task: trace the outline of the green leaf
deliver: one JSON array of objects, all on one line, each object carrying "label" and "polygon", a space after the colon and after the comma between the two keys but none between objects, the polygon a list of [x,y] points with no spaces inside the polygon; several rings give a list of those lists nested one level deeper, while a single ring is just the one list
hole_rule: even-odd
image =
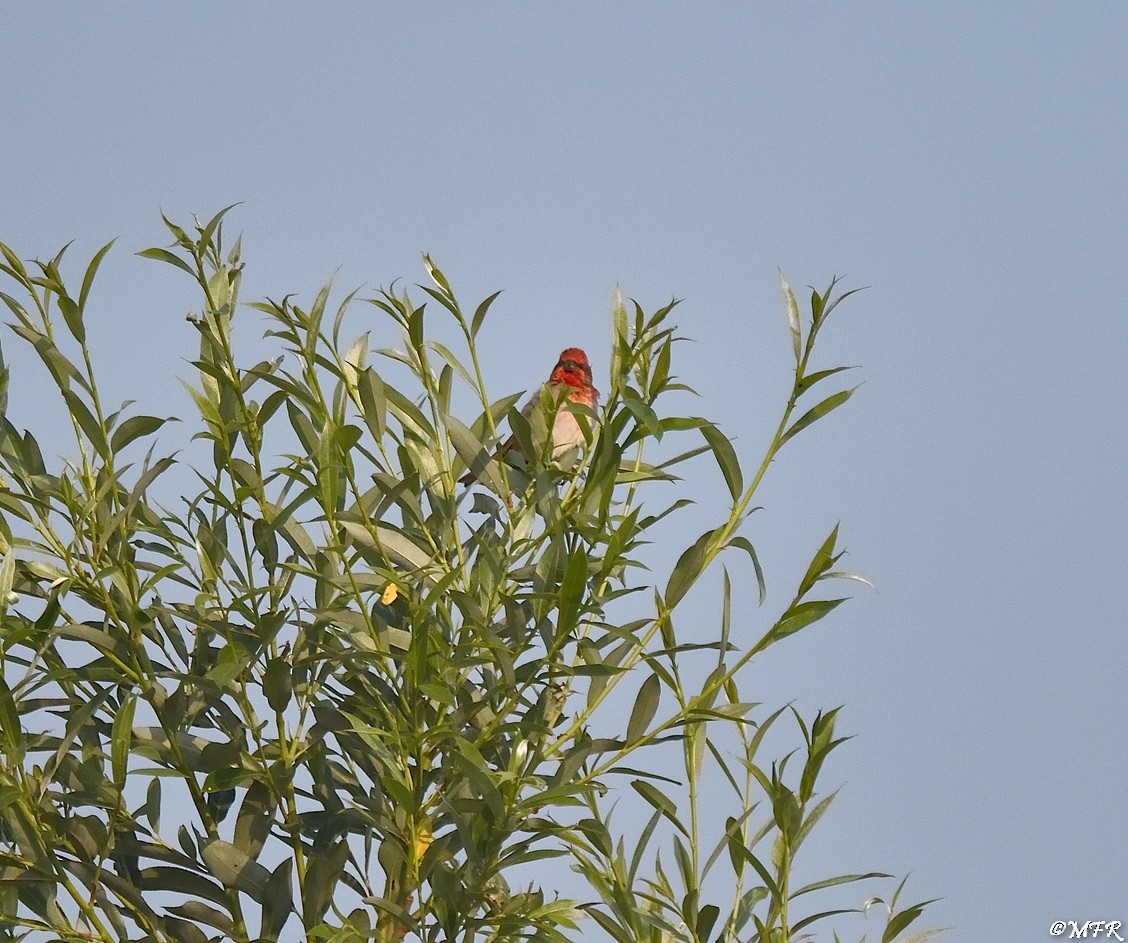
[{"label": "green leaf", "polygon": [[794,923],[791,928],[792,933],[797,933],[806,927],[818,921],[826,918],[832,916],[851,913],[860,913],[861,911],[856,908],[851,908],[847,909],[837,909],[825,911],[810,915]]},{"label": "green leaf", "polygon": [[168,908],[169,913],[199,923],[203,923],[218,930],[227,937],[234,936],[234,925],[232,919],[227,915],[198,901],[193,900],[175,907]]},{"label": "green leaf", "polygon": [[4,742],[11,766],[18,766],[23,757],[23,735],[18,712],[12,693],[4,679],[0,675],[0,730],[3,734]]},{"label": "green leaf", "polygon": [[479,304],[472,317],[470,328],[471,337],[476,337],[489,308],[496,299],[503,292],[497,291],[488,297]]},{"label": "green leaf", "polygon": [[358,375],[357,385],[361,403],[361,410],[366,424],[377,442],[383,439],[386,427],[387,405],[383,383],[373,368],[368,367]]},{"label": "green leaf", "polygon": [[912,923],[921,916],[925,907],[940,899],[927,900],[899,912],[891,917],[882,936],[882,943],[892,943],[898,935]]},{"label": "green leaf", "polygon": [[132,745],[132,728],[137,698],[131,695],[125,698],[115,716],[111,737],[111,760],[113,781],[119,788],[124,787],[128,766],[128,760]]},{"label": "green leaf", "polygon": [[468,469],[472,470],[479,476],[489,460],[489,454],[484,448],[481,442],[470,429],[453,416],[445,415],[444,422],[449,438],[458,456]]},{"label": "green leaf", "polygon": [[275,868],[269,878],[262,902],[263,913],[260,940],[276,941],[281,931],[294,909],[292,882],[293,863],[291,859],[286,859]]},{"label": "green leaf", "polygon": [[263,903],[270,888],[271,873],[234,845],[219,839],[214,839],[202,845],[200,853],[209,872],[225,886],[244,892],[259,904]]},{"label": "green leaf", "polygon": [[577,628],[582,603],[587,595],[585,591],[589,572],[588,554],[584,546],[580,543],[569,555],[558,595],[559,600],[556,639],[562,640],[571,636]]},{"label": "green leaf", "polygon": [[137,253],[138,256],[149,259],[162,261],[175,266],[196,279],[197,273],[182,259],[166,249],[160,248],[150,248]]},{"label": "green leaf", "polygon": [[0,562],[0,607],[6,607],[8,598],[12,591],[14,583],[16,558],[13,553],[7,553]]},{"label": "green leaf", "polygon": [[636,779],[631,782],[632,787],[654,808],[683,834],[688,837],[688,832],[677,816],[677,808],[674,802],[664,793],[652,784],[640,779]]},{"label": "green leaf", "polygon": [[696,939],[703,940],[708,940],[714,926],[719,915],[719,908],[715,905],[709,904],[700,908],[697,916],[696,925]]},{"label": "green leaf", "polygon": [[203,228],[200,232],[200,240],[201,244],[209,244],[214,233],[227,213],[236,206],[241,205],[241,201],[229,205],[219,211]]},{"label": "green leaf", "polygon": [[656,413],[648,403],[632,390],[624,389],[621,395],[623,404],[633,416],[638,424],[646,430],[649,435],[656,439],[661,439],[663,431]]},{"label": "green leaf", "polygon": [[103,259],[116,241],[115,239],[107,243],[96,252],[88,266],[84,276],[78,301],[79,309],[84,312],[88,296],[97,271]]},{"label": "green leaf", "polygon": [[234,835],[234,845],[250,859],[256,859],[269,834],[275,811],[275,801],[269,787],[257,780],[247,789],[236,820]]},{"label": "green leaf", "polygon": [[428,274],[440,289],[449,297],[452,295],[450,284],[440,269],[434,263],[429,255],[425,253],[423,257],[424,266]]},{"label": "green leaf", "polygon": [[292,693],[293,687],[291,666],[286,658],[278,657],[270,660],[266,666],[263,682],[263,692],[271,709],[277,711],[282,711],[289,703]]},{"label": "green leaf", "polygon": [[59,293],[58,298],[58,305],[66,325],[80,345],[84,345],[86,336],[82,316],[82,312],[78,304],[65,293]]},{"label": "green leaf", "polygon": [[161,799],[161,780],[154,776],[150,781],[146,794],[146,801],[142,813],[149,822],[150,830],[154,833],[159,833],[160,829]]},{"label": "green leaf", "polygon": [[758,556],[753,544],[745,537],[739,535],[729,540],[728,546],[737,547],[746,551],[752,560],[759,590],[759,602],[762,606],[766,599],[766,583]]},{"label": "green leaf", "polygon": [[66,387],[59,390],[66,401],[69,411],[92,446],[105,460],[110,458],[108,445],[103,427],[95,418],[88,408],[74,392]]},{"label": "green leaf", "polygon": [[422,568],[430,562],[430,555],[424,551],[404,535],[385,525],[373,525],[376,531],[376,537],[366,525],[357,522],[342,519],[341,526],[359,545],[383,553],[391,562],[408,569]]},{"label": "green leaf", "polygon": [[667,584],[664,596],[666,607],[672,610],[684,596],[700,575],[705,563],[706,551],[716,531],[710,529],[700,536],[697,541],[683,552],[675,565]]},{"label": "green leaf", "polygon": [[832,530],[812,559],[797,591],[797,597],[802,599],[813,587],[829,570],[841,556],[834,553],[840,527],[836,525]]},{"label": "green leaf", "polygon": [[791,894],[791,900],[804,894],[830,887],[866,880],[890,878],[890,874],[879,872],[869,872],[865,873],[841,875],[808,884]]},{"label": "green leaf", "polygon": [[199,874],[179,868],[171,867],[152,867],[141,870],[141,882],[147,892],[156,891],[172,891],[210,901],[224,907],[227,901],[223,888]]},{"label": "green leaf", "polygon": [[628,745],[634,743],[643,735],[655,716],[660,702],[661,694],[661,683],[657,675],[652,674],[642,683],[626,728],[625,740]]},{"label": "green leaf", "polygon": [[799,395],[801,395],[811,388],[817,383],[824,379],[844,371],[857,368],[852,366],[840,366],[831,369],[827,369],[804,375],[797,385],[796,389]]},{"label": "green leaf", "polygon": [[304,920],[307,926],[313,926],[322,920],[333,898],[349,855],[349,849],[346,838],[342,837],[329,849],[314,850],[310,854],[305,880],[302,887]]},{"label": "green leaf", "polygon": [[819,600],[802,603],[792,606],[776,624],[771,633],[773,638],[777,640],[792,634],[821,619],[846,600],[845,598],[826,600]]},{"label": "green leaf", "polygon": [[809,410],[788,429],[779,440],[779,447],[799,432],[847,401],[858,387],[854,387],[831,395]]},{"label": "green leaf", "polygon": [[110,443],[111,451],[116,454],[122,450],[129,444],[140,437],[149,435],[160,429],[168,420],[156,417],[139,415],[128,418],[114,431]]},{"label": "green leaf", "polygon": [[210,943],[207,935],[198,927],[194,923],[174,917],[168,917],[163,922],[165,928],[170,936],[180,943]]},{"label": "green leaf", "polygon": [[701,427],[702,434],[709,445],[721,470],[734,502],[741,497],[743,490],[743,478],[738,458],[729,438],[722,433],[715,425],[709,423]]}]

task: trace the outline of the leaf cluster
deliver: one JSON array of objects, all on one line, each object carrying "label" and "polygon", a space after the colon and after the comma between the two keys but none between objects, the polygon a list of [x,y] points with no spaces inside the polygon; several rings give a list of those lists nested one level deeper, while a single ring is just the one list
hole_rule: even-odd
[{"label": "leaf cluster", "polygon": [[[838,527],[818,549],[790,602],[747,644],[733,633],[730,574],[723,570],[721,623],[714,637],[681,638],[679,614],[720,553],[740,549],[765,601],[766,577],[745,526],[759,482],[781,447],[852,394],[842,389],[793,418],[802,396],[843,369],[808,370],[816,335],[842,296],[814,293],[807,327],[785,287],[797,369],[781,422],[756,473],[747,477],[727,436],[705,417],[668,414],[669,395],[685,388],[673,373],[673,303],[652,313],[617,303],[607,398],[599,413],[555,402],[523,416],[518,392],[495,397],[484,382],[475,342],[497,294],[465,314],[443,272],[427,257],[422,299],[392,288],[362,300],[353,292],[331,308],[328,285],[305,307],[288,297],[251,304],[268,318],[273,357],[241,367],[232,347],[243,265],[240,242],[224,247],[223,221],[230,208],[191,228],[165,220],[173,244],[139,253],[185,272],[200,292],[193,431],[211,455],[191,468],[197,486],[169,510],[157,495],[177,456],[156,454],[155,436],[168,420],[103,408],[85,332],[91,286],[108,244],[87,265],[76,297],[61,276],[62,256],[29,266],[2,245],[12,331],[39,356],[71,416],[77,458],[49,467],[32,431],[19,431],[7,414],[8,371],[0,360],[0,925],[29,939],[279,940],[289,933],[324,941],[568,939],[584,916],[616,940],[792,940],[836,910],[794,914],[812,892],[885,876],[869,871],[791,888],[793,857],[834,797],[816,789],[823,761],[837,745],[834,710],[795,720],[804,742],[797,784],[789,761],[761,762],[762,739],[784,710],[760,719],[738,690],[743,669],[764,648],[818,622],[845,600],[814,595],[823,581],[857,576],[839,570]],[[685,461],[709,455],[731,495],[731,509],[682,553],[668,574],[650,579],[643,550],[655,525],[690,504],[684,497],[653,508],[651,484],[675,481]],[[707,764],[721,770],[736,809],[712,843],[700,782]],[[610,798],[627,783],[649,816],[629,854],[612,821]],[[552,460],[552,409],[573,409],[589,434],[586,448]],[[591,890],[590,899],[566,900],[552,875],[570,864]],[[727,861],[729,905],[706,901],[706,878]],[[426,329],[435,316],[454,326],[466,349],[458,355]],[[925,906],[891,912],[884,943],[896,937]],[[655,461],[653,445],[669,436],[690,440],[671,457]],[[510,459],[493,457],[504,427],[522,444]],[[680,776],[667,775],[662,757],[673,746],[683,757]],[[369,328],[353,340],[342,335],[359,307]],[[474,417],[460,420],[458,384],[475,400]],[[668,839],[676,871],[648,852]],[[480,482],[469,490],[458,483],[468,469]],[[374,332],[399,346],[371,347]]]}]

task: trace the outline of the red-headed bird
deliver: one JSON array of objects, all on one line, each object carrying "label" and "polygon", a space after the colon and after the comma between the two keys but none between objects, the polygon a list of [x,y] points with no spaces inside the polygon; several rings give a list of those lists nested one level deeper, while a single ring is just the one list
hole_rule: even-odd
[{"label": "red-headed bird", "polygon": [[[565,399],[595,411],[598,405],[599,393],[592,383],[592,371],[586,354],[581,348],[571,347],[563,350],[548,380],[541,389],[522,409],[522,415],[530,420],[539,403],[543,403],[551,415],[554,410],[552,430],[552,458],[557,459],[585,443],[583,417],[578,416],[562,404]],[[517,446],[517,439],[512,434],[498,449],[494,457],[500,459]],[[471,470],[459,480],[464,484],[472,483],[478,476]]]}]

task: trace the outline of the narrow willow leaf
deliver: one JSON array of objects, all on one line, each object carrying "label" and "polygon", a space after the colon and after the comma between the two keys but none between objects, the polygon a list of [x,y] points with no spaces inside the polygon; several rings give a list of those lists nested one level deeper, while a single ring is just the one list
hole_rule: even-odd
[{"label": "narrow willow leaf", "polygon": [[734,502],[739,499],[743,491],[743,477],[738,458],[730,440],[714,424],[706,424],[701,427],[702,434],[708,443],[721,470]]},{"label": "narrow willow leaf", "polygon": [[581,610],[581,604],[586,595],[585,590],[589,572],[588,554],[584,546],[580,543],[568,557],[563,578],[560,585],[556,638],[559,641],[569,637],[576,631]]},{"label": "narrow willow leaf", "polygon": [[626,730],[625,739],[627,744],[632,744],[645,734],[646,730],[656,715],[659,706],[661,695],[661,684],[657,675],[652,674],[642,684],[636,699]]},{"label": "narrow willow leaf", "polygon": [[228,212],[237,206],[241,205],[241,202],[236,202],[225,207],[215,214],[212,218],[200,231],[200,242],[205,245],[210,244],[212,240],[213,235]]},{"label": "narrow willow leaf", "polygon": [[704,566],[707,547],[715,534],[715,530],[709,530],[700,536],[697,541],[682,553],[675,566],[667,583],[664,598],[667,608],[672,610],[699,577]]},{"label": "narrow willow leaf", "polygon": [[150,435],[158,430],[169,420],[151,416],[138,415],[126,419],[113,433],[110,444],[111,450],[115,455],[136,439],[145,436]]},{"label": "narrow willow leaf", "polygon": [[64,321],[68,329],[80,345],[85,345],[86,336],[80,307],[74,300],[64,293],[59,293],[58,298],[58,306],[63,316]]},{"label": "narrow willow leaf", "polygon": [[293,864],[291,859],[286,859],[275,868],[269,878],[262,902],[262,921],[260,939],[270,941],[277,941],[280,933],[294,909],[292,882]]},{"label": "narrow willow leaf", "polygon": [[654,808],[676,828],[688,837],[688,832],[684,824],[680,822],[677,816],[677,809],[675,803],[664,793],[652,784],[644,780],[636,779],[631,782],[632,787]]},{"label": "narrow willow leaf", "polygon": [[730,540],[727,546],[737,547],[746,551],[750,557],[754,568],[759,594],[759,602],[761,606],[766,600],[766,584],[762,568],[754,545],[745,537],[738,535]]},{"label": "narrow willow leaf", "polygon": [[129,757],[132,745],[132,728],[137,699],[131,695],[124,699],[115,716],[111,736],[111,760],[113,781],[118,787],[123,787],[126,779]]},{"label": "narrow willow leaf", "polygon": [[269,660],[265,670],[263,681],[263,692],[271,709],[277,712],[283,711],[289,704],[293,689],[292,672],[288,659],[277,657]]},{"label": "narrow willow leaf", "polygon": [[201,846],[200,854],[210,873],[225,886],[234,888],[247,894],[258,903],[263,903],[268,890],[271,873],[235,846],[220,839],[214,839]]},{"label": "narrow willow leaf", "polygon": [[168,912],[177,916],[213,927],[228,937],[234,936],[234,924],[230,916],[204,904],[199,901],[189,901],[178,906],[168,908]]},{"label": "narrow willow leaf", "polygon": [[893,876],[882,872],[868,872],[864,873],[842,875],[818,881],[805,885],[790,895],[792,899],[808,893],[826,888],[849,883],[873,879],[886,879]]},{"label": "narrow willow leaf", "polygon": [[137,255],[144,258],[166,262],[182,270],[194,278],[197,278],[197,273],[182,259],[166,249],[160,248],[151,248],[137,252]]},{"label": "narrow willow leaf", "polygon": [[774,640],[780,639],[796,632],[825,617],[830,612],[846,600],[844,597],[836,599],[811,601],[792,606],[776,624],[771,633]]},{"label": "narrow willow leaf", "polygon": [[489,308],[501,293],[499,290],[488,297],[478,305],[472,317],[470,328],[471,337],[476,337],[487,313]]},{"label": "narrow willow leaf", "polygon": [[374,536],[368,526],[357,522],[342,520],[340,525],[359,545],[382,552],[394,563],[405,568],[422,568],[430,562],[430,556],[407,537],[385,525],[374,525],[378,536]]},{"label": "narrow willow leaf", "polygon": [[12,693],[4,679],[0,675],[0,726],[2,730],[6,751],[12,766],[17,766],[22,761],[23,753],[23,735],[18,712]]},{"label": "narrow willow leaf", "polygon": [[234,835],[234,843],[237,848],[251,859],[256,859],[268,836],[274,818],[275,802],[269,787],[257,780],[247,789],[236,820]]},{"label": "narrow willow leaf", "polygon": [[170,891],[210,901],[221,906],[227,905],[227,897],[222,887],[199,874],[179,868],[159,866],[142,869],[140,875],[142,884],[147,892],[156,891]]},{"label": "narrow willow leaf", "polygon": [[697,918],[696,925],[696,939],[704,940],[708,940],[718,917],[720,912],[718,907],[712,904],[708,904],[700,908]]},{"label": "narrow willow leaf", "polygon": [[794,423],[790,427],[779,440],[780,447],[799,432],[847,401],[858,387],[854,387],[849,389],[841,391],[830,396],[809,410]]},{"label": "narrow willow leaf", "polygon": [[168,917],[162,922],[169,935],[179,943],[209,943],[209,939],[205,933],[192,922],[174,917]]},{"label": "narrow willow leaf", "polygon": [[797,933],[806,927],[818,921],[833,916],[851,913],[860,913],[861,911],[855,908],[837,909],[816,913],[803,918],[792,924],[791,929],[792,934]]},{"label": "narrow willow leaf", "polygon": [[105,431],[86,405],[72,390],[63,387],[60,391],[66,401],[68,409],[87,439],[100,456],[108,460],[110,456],[108,443],[106,439]]},{"label": "narrow willow leaf", "polygon": [[428,274],[439,288],[449,297],[452,293],[450,285],[445,276],[428,254],[424,254],[423,259],[424,267]]},{"label": "narrow willow leaf", "polygon": [[882,936],[882,943],[893,943],[898,935],[921,916],[925,907],[939,900],[934,899],[917,904],[903,910],[891,917]]},{"label": "narrow willow leaf", "polygon": [[3,559],[0,563],[0,606],[6,606],[14,584],[16,558],[13,552],[4,555]]},{"label": "narrow willow leaf", "polygon": [[484,448],[481,442],[470,429],[453,416],[445,415],[444,420],[447,433],[458,456],[467,468],[472,470],[479,476],[489,459],[489,454]]},{"label": "narrow willow leaf", "polygon": [[151,831],[155,834],[160,832],[161,801],[162,795],[161,782],[160,778],[154,776],[150,781],[146,794],[146,801],[142,812],[149,823]]},{"label": "narrow willow leaf", "polygon": [[313,926],[322,920],[332,901],[349,855],[347,839],[343,836],[329,849],[323,849],[311,854],[302,888],[304,920],[307,926]]},{"label": "narrow willow leaf", "polygon": [[857,368],[852,366],[840,366],[833,368],[827,369],[804,375],[797,385],[796,389],[800,396],[820,381],[844,371]]},{"label": "narrow willow leaf", "polygon": [[792,341],[794,355],[797,363],[801,361],[801,351],[802,339],[800,314],[795,295],[788,281],[780,269],[779,274],[779,285],[783,307],[787,318]]},{"label": "narrow willow leaf", "polygon": [[840,555],[834,553],[839,531],[839,525],[836,525],[820,547],[812,559],[797,591],[797,597],[802,598],[809,592],[818,581],[822,579]]},{"label": "narrow willow leaf", "polygon": [[855,573],[848,571],[834,570],[823,573],[823,579],[838,579],[852,581],[861,583],[865,585],[876,592],[876,588],[872,582],[867,578]]},{"label": "narrow willow leaf", "polygon": [[83,279],[78,301],[79,308],[84,312],[88,296],[97,271],[103,259],[116,241],[116,239],[107,243],[96,252],[88,266]]}]

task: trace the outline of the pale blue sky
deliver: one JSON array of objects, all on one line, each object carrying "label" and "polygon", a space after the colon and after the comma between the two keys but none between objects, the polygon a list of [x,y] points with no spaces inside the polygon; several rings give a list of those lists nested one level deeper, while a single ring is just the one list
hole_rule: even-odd
[{"label": "pale blue sky", "polygon": [[[681,296],[681,371],[748,463],[756,462],[786,392],[789,344],[775,289],[777,265],[798,285],[824,285],[835,272],[870,289],[844,306],[822,342],[825,361],[860,364],[864,385],[849,406],[794,442],[769,474],[750,536],[761,546],[777,605],[811,552],[838,519],[851,564],[879,586],[770,656],[758,673],[759,699],[812,709],[845,703],[841,729],[857,736],[827,764],[826,783],[847,783],[816,850],[832,866],[914,871],[912,897],[944,896],[930,922],[956,925],[951,941],[1046,939],[1051,919],[1128,919],[1128,739],[1123,708],[1128,637],[1125,613],[1128,295],[1128,7],[1121,3],[743,5],[650,3],[365,7],[358,5],[9,4],[0,38],[0,236],[26,256],[50,254],[71,238],[84,256],[117,235],[96,296],[92,342],[117,398],[136,398],[152,413],[185,412],[188,403],[174,376],[189,376],[195,333],[182,316],[196,301],[184,279],[130,253],[164,241],[158,211],[182,219],[243,200],[231,223],[245,233],[246,297],[312,292],[332,275],[342,288],[422,280],[419,252],[430,251],[467,302],[504,287],[485,336],[497,390],[538,384],[562,346],[582,344],[606,376],[609,302],[616,283],[649,308]],[[25,389],[13,391],[13,412],[28,425],[38,386],[8,333],[3,347]],[[261,325],[248,311],[240,330],[251,347]],[[745,593],[742,614],[763,620]],[[690,520],[671,539],[697,536]]]}]

